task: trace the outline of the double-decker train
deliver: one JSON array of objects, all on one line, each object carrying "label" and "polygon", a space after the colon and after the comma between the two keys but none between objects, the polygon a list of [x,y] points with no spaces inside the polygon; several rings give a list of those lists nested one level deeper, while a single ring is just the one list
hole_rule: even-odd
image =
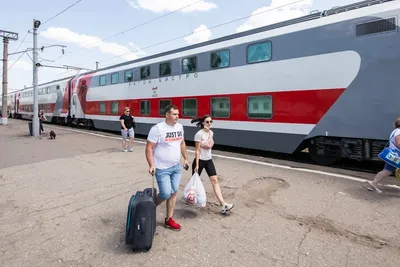
[{"label": "double-decker train", "polygon": [[[73,126],[78,124],[98,129],[120,131],[119,117],[123,112],[124,107],[129,106],[137,122],[136,133],[146,135],[152,125],[163,120],[165,107],[172,103],[180,108],[180,121],[184,126],[186,140],[193,140],[196,129],[190,123],[191,117],[211,114],[213,118],[216,144],[291,154],[307,148],[315,161],[322,164],[330,164],[343,157],[359,160],[379,160],[377,156],[386,143],[394,121],[400,114],[399,100],[400,96],[400,38],[397,25],[400,12],[400,0],[375,1],[368,0],[311,14],[290,20],[158,54],[39,85],[39,108],[43,109],[50,122]],[[33,88],[25,88],[9,94],[9,103],[12,116],[30,119],[33,113]]]}]

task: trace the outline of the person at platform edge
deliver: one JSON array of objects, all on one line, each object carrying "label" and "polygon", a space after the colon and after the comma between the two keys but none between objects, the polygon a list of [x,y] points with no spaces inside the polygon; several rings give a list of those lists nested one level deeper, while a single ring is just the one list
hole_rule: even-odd
[{"label": "person at platform edge", "polygon": [[[387,163],[385,163],[383,170],[377,173],[373,180],[374,181],[367,181],[366,183],[368,187],[366,188],[370,191],[379,192],[377,193],[382,193],[382,192],[378,187],[378,183],[382,181],[384,179],[389,176],[394,172],[396,171],[396,167],[392,166]],[[389,147],[393,149],[400,150],[400,116],[399,119],[398,117],[394,123],[394,125],[395,129],[391,132],[389,139]]]},{"label": "person at platform edge", "polygon": [[184,130],[182,124],[178,123],[179,111],[175,105],[168,105],[165,110],[165,120],[155,125],[150,129],[147,140],[145,152],[146,157],[149,167],[149,173],[155,175],[160,192],[157,197],[156,204],[157,206],[166,200],[166,204],[167,212],[165,220],[165,226],[179,231],[181,229],[181,225],[174,221],[173,216],[176,200],[176,196],[180,183],[182,174],[181,165],[181,155],[183,156],[185,169],[187,170],[189,166],[188,163],[186,144],[184,138]]},{"label": "person at platform edge", "polygon": [[[125,113],[120,116],[121,130],[122,140],[123,152],[128,152],[126,151],[132,152],[133,150],[132,145],[133,147],[135,133],[134,132],[134,128],[135,130],[136,126],[134,118],[130,113],[130,109],[129,107],[125,107],[124,112]],[[126,140],[128,136],[130,137],[128,149],[127,148]]]}]

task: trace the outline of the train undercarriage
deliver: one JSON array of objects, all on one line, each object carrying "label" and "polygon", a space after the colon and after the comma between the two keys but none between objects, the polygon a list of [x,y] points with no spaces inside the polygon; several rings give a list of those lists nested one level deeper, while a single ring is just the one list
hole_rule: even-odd
[{"label": "train undercarriage", "polygon": [[382,140],[357,139],[328,137],[320,136],[321,137],[316,137],[309,140],[307,145],[308,151],[312,159],[317,163],[321,165],[330,165],[343,158],[359,161],[381,161],[378,157],[378,155],[384,148],[387,142]]}]

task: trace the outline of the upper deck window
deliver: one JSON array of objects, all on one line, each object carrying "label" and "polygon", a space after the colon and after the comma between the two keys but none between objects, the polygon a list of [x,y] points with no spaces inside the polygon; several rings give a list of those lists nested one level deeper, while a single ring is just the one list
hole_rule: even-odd
[{"label": "upper deck window", "polygon": [[131,70],[127,71],[125,71],[125,75],[124,80],[125,82],[129,82],[133,81],[133,71]]},{"label": "upper deck window", "polygon": [[148,66],[140,68],[140,78],[143,79],[149,79],[150,77],[150,68],[151,67]]},{"label": "upper deck window", "polygon": [[106,75],[101,75],[99,78],[99,85],[102,86],[106,85]]},{"label": "upper deck window", "polygon": [[195,56],[191,57],[190,57],[182,59],[182,72],[185,73],[195,72],[197,69],[197,57]]},{"label": "upper deck window", "polygon": [[211,53],[211,66],[213,69],[220,68],[228,67],[230,63],[230,52],[227,48],[227,50],[225,50],[214,52]]},{"label": "upper deck window", "polygon": [[165,62],[167,63],[162,63],[159,65],[159,69],[160,77],[165,76],[171,75],[171,63],[169,62]]},{"label": "upper deck window", "polygon": [[111,76],[111,83],[114,84],[118,84],[119,82],[119,73],[113,73]]},{"label": "upper deck window", "polygon": [[265,61],[267,61],[271,60],[271,55],[272,45],[270,41],[265,41],[267,42],[263,42],[249,45],[247,48],[247,62],[250,63]]}]

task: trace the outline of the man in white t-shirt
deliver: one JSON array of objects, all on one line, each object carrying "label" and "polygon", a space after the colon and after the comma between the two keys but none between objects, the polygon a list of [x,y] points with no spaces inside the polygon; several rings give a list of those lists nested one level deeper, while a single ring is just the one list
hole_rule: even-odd
[{"label": "man in white t-shirt", "polygon": [[184,130],[182,124],[178,123],[179,111],[177,107],[173,105],[166,106],[165,113],[166,119],[152,127],[148,135],[146,147],[146,157],[149,167],[149,174],[155,174],[158,186],[160,191],[157,199],[156,206],[166,200],[167,214],[165,221],[165,225],[175,230],[180,230],[181,226],[172,219],[176,201],[176,194],[179,188],[181,177],[181,164],[180,166],[181,155],[183,156],[185,169],[188,168],[186,145],[184,139]]}]

